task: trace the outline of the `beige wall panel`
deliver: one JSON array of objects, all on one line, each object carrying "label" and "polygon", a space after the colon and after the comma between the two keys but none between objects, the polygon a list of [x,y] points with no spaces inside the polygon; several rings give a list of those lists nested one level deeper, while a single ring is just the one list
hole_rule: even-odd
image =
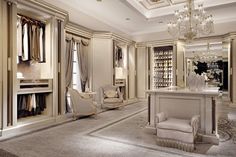
[{"label": "beige wall panel", "polygon": [[146,67],[146,47],[141,47],[137,48],[137,97],[141,99],[144,99],[145,97],[146,81],[147,68]]},{"label": "beige wall panel", "polygon": [[93,38],[93,88],[97,93],[96,97],[96,101],[100,102],[100,88],[105,85],[109,84],[111,85],[112,84],[113,74],[113,60],[112,55],[113,57],[112,51],[113,53],[112,40],[110,39],[103,39]]},{"label": "beige wall panel", "polygon": [[[2,127],[2,103],[3,105],[2,100],[2,89],[3,91],[2,86],[3,81],[2,79],[2,75],[3,77],[2,72],[3,65],[2,62],[3,64],[2,59],[3,59],[2,56],[3,51],[2,44],[2,39],[3,41],[2,37],[3,37],[2,31],[0,31],[0,131]],[[0,1],[0,30],[2,30],[3,30],[2,25],[2,18],[3,20],[2,15],[2,1]]]},{"label": "beige wall panel", "polygon": [[136,90],[135,83],[135,48],[132,44],[129,48],[129,97],[130,99],[134,99],[135,97],[135,88]]},{"label": "beige wall panel", "polygon": [[231,81],[232,89],[232,100],[235,105],[236,103],[236,38],[235,38],[232,43],[232,57],[231,55],[232,59],[232,83]]}]

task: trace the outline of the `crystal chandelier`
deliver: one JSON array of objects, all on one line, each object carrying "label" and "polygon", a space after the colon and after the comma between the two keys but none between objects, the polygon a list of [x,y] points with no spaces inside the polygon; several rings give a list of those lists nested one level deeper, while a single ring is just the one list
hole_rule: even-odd
[{"label": "crystal chandelier", "polygon": [[187,0],[187,5],[184,6],[184,10],[180,12],[179,10],[175,10],[175,17],[174,21],[168,23],[168,31],[173,37],[187,39],[185,40],[190,41],[197,37],[201,35],[207,35],[214,32],[214,25],[212,17],[212,15],[207,15],[204,9],[202,4],[198,5],[197,9],[194,8],[194,4],[193,0]]},{"label": "crystal chandelier", "polygon": [[207,47],[207,52],[204,52],[200,54],[195,54],[194,57],[194,62],[197,63],[198,61],[207,63],[208,67],[211,63],[212,65],[212,62],[217,62],[217,61],[222,59],[222,57],[218,55],[215,54],[217,53],[211,52],[210,48],[210,44],[208,42]]}]

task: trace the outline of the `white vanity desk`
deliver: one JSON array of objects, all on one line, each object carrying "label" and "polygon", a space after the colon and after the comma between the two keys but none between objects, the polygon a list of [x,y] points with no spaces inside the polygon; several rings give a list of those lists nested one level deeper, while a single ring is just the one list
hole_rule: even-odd
[{"label": "white vanity desk", "polygon": [[216,107],[215,102],[216,96],[217,98],[219,94],[218,89],[207,89],[199,91],[191,91],[186,88],[182,88],[176,87],[178,88],[162,88],[154,90],[149,90],[145,92],[150,96],[149,99],[149,128],[155,128],[155,118],[156,114],[160,112],[164,112],[168,114],[168,117],[173,117],[177,118],[190,119],[194,115],[200,115],[200,132],[209,138],[213,137],[213,139],[217,139],[215,135],[216,135],[217,131]]}]

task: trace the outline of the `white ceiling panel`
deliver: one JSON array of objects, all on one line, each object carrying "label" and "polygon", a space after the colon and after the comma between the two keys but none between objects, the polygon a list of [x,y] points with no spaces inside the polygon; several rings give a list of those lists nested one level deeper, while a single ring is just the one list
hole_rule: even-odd
[{"label": "white ceiling panel", "polygon": [[[160,32],[167,32],[167,24],[173,17],[174,11],[178,9],[181,10],[185,4],[182,0],[117,0],[103,0],[100,2],[96,0],[47,0],[47,2],[59,7],[69,12],[69,17],[71,21],[78,24],[93,30],[100,31],[109,31],[117,33],[121,35],[125,35],[128,37],[133,37],[138,38],[138,36],[147,34],[152,34]],[[235,23],[236,19],[236,0],[195,0],[195,4],[203,3],[203,4],[206,9],[207,13],[212,14],[214,20],[216,24],[225,23],[225,25]],[[153,9],[148,9],[142,4],[148,5],[153,7]],[[231,28],[235,28],[236,32],[236,26],[228,26]]]}]

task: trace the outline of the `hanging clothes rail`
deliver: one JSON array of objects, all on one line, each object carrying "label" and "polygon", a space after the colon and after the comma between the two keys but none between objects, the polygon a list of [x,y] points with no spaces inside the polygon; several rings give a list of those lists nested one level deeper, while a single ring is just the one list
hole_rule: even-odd
[{"label": "hanging clothes rail", "polygon": [[34,63],[36,62],[41,63],[47,62],[45,60],[45,23],[42,22],[38,20],[36,20],[20,14],[18,14],[17,17],[17,48],[18,58],[17,63],[23,62],[27,62]]}]

